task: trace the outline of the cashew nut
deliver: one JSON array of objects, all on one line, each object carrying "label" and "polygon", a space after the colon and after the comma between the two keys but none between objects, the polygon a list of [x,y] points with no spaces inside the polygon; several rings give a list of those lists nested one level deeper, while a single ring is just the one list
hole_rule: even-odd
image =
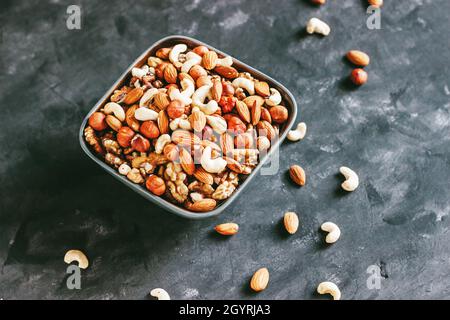
[{"label": "cashew nut", "polygon": [[195,65],[197,65],[201,63],[202,59],[202,57],[192,51],[191,51],[186,54],[186,62],[184,63],[183,64],[181,68],[181,72],[185,73],[189,73],[190,69]]},{"label": "cashew nut", "polygon": [[320,294],[330,294],[333,298],[333,300],[340,300],[341,296],[341,293],[337,285],[332,282],[321,282],[317,288],[317,292]]},{"label": "cashew nut", "polygon": [[250,95],[254,95],[255,91],[254,86],[254,82],[251,80],[246,78],[240,77],[238,78],[236,78],[232,83],[233,87],[238,88],[242,88],[246,90]]},{"label": "cashew nut", "polygon": [[123,107],[118,104],[114,102],[110,102],[106,104],[103,109],[104,113],[108,115],[110,114],[114,114],[114,115],[118,120],[123,121],[125,120],[125,113]]},{"label": "cashew nut", "polygon": [[150,293],[151,296],[155,297],[159,300],[170,300],[170,297],[168,293],[164,289],[160,288],[154,288]]},{"label": "cashew nut", "polygon": [[170,90],[169,95],[170,98],[173,102],[173,100],[177,100],[181,101],[184,105],[188,105],[192,103],[192,101],[191,97],[194,93],[195,89],[195,86],[193,82],[186,78],[180,81],[181,86],[183,90],[181,93],[179,89],[174,89]]},{"label": "cashew nut", "polygon": [[187,50],[187,46],[184,44],[176,44],[172,49],[169,54],[169,60],[178,68],[181,64],[179,61],[179,54],[186,51]]},{"label": "cashew nut", "polygon": [[219,116],[206,116],[207,122],[211,127],[213,130],[219,134],[226,132],[227,128],[227,123],[225,119]]},{"label": "cashew nut", "polygon": [[89,264],[89,262],[85,254],[82,252],[78,250],[70,250],[68,251],[67,251],[64,257],[64,262],[68,264],[69,264],[75,261],[78,262],[78,266],[83,269],[84,269],[88,268]]},{"label": "cashew nut", "polygon": [[205,169],[207,172],[212,173],[218,173],[222,171],[226,168],[227,164],[227,161],[220,157],[213,159],[211,158],[212,148],[208,145],[204,150],[202,155],[201,158],[201,164],[204,170]]},{"label": "cashew nut", "polygon": [[162,153],[164,148],[167,144],[171,142],[171,136],[168,134],[162,134],[157,140],[155,144],[155,151],[157,154],[161,154]]},{"label": "cashew nut", "polygon": [[233,61],[231,57],[229,56],[226,57],[221,59],[217,59],[216,62],[216,66],[223,66],[230,67],[233,63]]},{"label": "cashew nut", "polygon": [[172,120],[169,125],[170,129],[173,131],[177,130],[178,128],[189,131],[192,129],[190,121],[189,121],[185,115],[182,116],[182,117]]},{"label": "cashew nut", "polygon": [[329,34],[331,30],[328,24],[327,24],[323,21],[317,18],[311,18],[308,22],[306,27],[306,31],[310,34],[316,33],[321,34],[325,36],[329,35]]},{"label": "cashew nut", "polygon": [[126,163],[123,163],[123,164],[119,166],[118,170],[120,174],[125,176],[131,171],[131,167]]},{"label": "cashew nut", "polygon": [[216,112],[219,108],[217,103],[215,100],[211,100],[206,104],[205,105],[204,101],[208,95],[212,86],[213,85],[204,85],[196,90],[192,96],[192,104],[194,107],[198,107],[201,111],[207,115],[210,115]]},{"label": "cashew nut", "polygon": [[141,79],[147,74],[149,70],[149,66],[145,65],[141,68],[132,68],[132,76]]},{"label": "cashew nut", "polygon": [[153,110],[150,109],[145,107],[140,107],[135,111],[134,116],[135,118],[140,121],[157,120],[158,116],[158,113]]},{"label": "cashew nut", "polygon": [[270,88],[271,95],[265,101],[265,102],[267,105],[272,107],[280,104],[282,100],[280,92],[276,89],[272,88]]},{"label": "cashew nut", "polygon": [[306,134],[307,127],[305,123],[303,122],[302,122],[298,124],[295,130],[290,130],[287,136],[288,140],[293,141],[298,141],[304,138]]},{"label": "cashew nut", "polygon": [[152,89],[147,90],[141,98],[139,104],[140,107],[142,107],[146,106],[152,101],[154,96],[158,93],[158,89],[154,88],[150,88]]},{"label": "cashew nut", "polygon": [[357,188],[359,184],[359,180],[358,176],[354,171],[347,167],[344,166],[340,168],[341,175],[342,173],[346,179],[341,185],[342,188],[347,191],[353,191]]},{"label": "cashew nut", "polygon": [[339,228],[335,223],[330,222],[326,222],[321,225],[321,229],[326,232],[328,232],[328,234],[325,239],[326,243],[331,244],[331,243],[335,243],[340,237],[341,232]]}]

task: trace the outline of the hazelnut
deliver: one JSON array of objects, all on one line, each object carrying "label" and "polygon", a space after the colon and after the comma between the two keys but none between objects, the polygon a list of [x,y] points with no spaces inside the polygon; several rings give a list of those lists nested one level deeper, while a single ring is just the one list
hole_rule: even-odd
[{"label": "hazelnut", "polygon": [[118,142],[120,146],[125,148],[130,146],[131,140],[135,134],[135,132],[130,128],[125,126],[120,128],[118,133],[117,136],[117,142]]},{"label": "hazelnut", "polygon": [[202,66],[198,65],[195,65],[190,69],[189,74],[194,80],[195,82],[199,77],[203,76],[207,76],[207,72],[206,71]]},{"label": "hazelnut", "polygon": [[156,195],[160,196],[164,194],[166,190],[166,188],[165,183],[163,179],[155,175],[151,175],[146,181],[146,188],[151,192]]},{"label": "hazelnut", "polygon": [[201,45],[196,47],[193,50],[193,52],[197,54],[202,57],[204,57],[202,56],[210,50],[205,46]]},{"label": "hazelnut", "polygon": [[223,90],[223,95],[226,95],[233,96],[235,92],[235,90],[231,83],[226,81],[224,81],[222,82]]},{"label": "hazelnut", "polygon": [[105,120],[106,117],[105,114],[104,114],[100,112],[94,112],[90,117],[88,122],[91,127],[95,130],[97,131],[101,131],[107,128],[107,124]]},{"label": "hazelnut", "polygon": [[121,121],[117,119],[117,118],[112,115],[107,115],[106,118],[106,123],[109,124],[107,125],[113,129],[113,130],[118,132],[122,125]]},{"label": "hazelnut", "polygon": [[273,107],[269,110],[272,120],[276,123],[284,123],[288,118],[288,110],[284,106],[278,105]]},{"label": "hazelnut", "polygon": [[368,79],[368,75],[367,72],[360,68],[357,68],[353,70],[350,77],[352,82],[356,85],[360,86],[366,83]]},{"label": "hazelnut", "polygon": [[185,107],[183,103],[181,101],[177,100],[172,100],[174,101],[171,101],[166,110],[169,117],[173,119],[181,117],[184,113],[185,111]]},{"label": "hazelnut", "polygon": [[150,139],[153,139],[159,137],[160,133],[159,129],[157,125],[154,121],[144,121],[140,127],[140,132],[146,137]]},{"label": "hazelnut", "polygon": [[241,133],[245,132],[247,128],[243,121],[237,116],[236,115],[228,114],[224,116],[224,118],[227,122],[227,127],[229,132],[230,131],[236,133]]},{"label": "hazelnut", "polygon": [[236,104],[236,98],[232,96],[227,96],[223,95],[220,100],[218,104],[219,104],[221,108],[223,113],[227,113],[231,112],[234,108]]},{"label": "hazelnut", "polygon": [[131,145],[133,149],[139,152],[145,152],[150,148],[150,144],[149,140],[145,138],[141,135],[140,134],[136,134],[132,139],[131,141]]}]

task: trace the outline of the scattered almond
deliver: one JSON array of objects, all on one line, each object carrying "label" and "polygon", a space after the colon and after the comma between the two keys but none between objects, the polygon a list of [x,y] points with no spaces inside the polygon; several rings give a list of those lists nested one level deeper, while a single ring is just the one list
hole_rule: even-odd
[{"label": "scattered almond", "polygon": [[164,70],[164,78],[167,82],[171,84],[175,84],[177,82],[178,74],[177,70],[174,65],[170,64],[168,64],[166,68]]},{"label": "scattered almond", "polygon": [[216,66],[218,57],[216,52],[212,51],[208,51],[203,55],[202,62],[204,68],[208,70],[211,70],[215,68]]},{"label": "scattered almond", "polygon": [[265,290],[268,284],[269,280],[269,272],[267,268],[262,268],[258,270],[257,270],[252,277],[250,282],[250,286],[255,292],[259,292]]},{"label": "scattered almond", "polygon": [[383,4],[383,0],[368,0],[369,4],[372,6],[377,7],[375,8],[380,8]]},{"label": "scattered almond", "polygon": [[206,198],[193,203],[187,203],[186,205],[187,209],[188,209],[195,212],[207,212],[213,210],[216,206],[216,200],[208,198]]},{"label": "scattered almond", "polygon": [[250,123],[251,119],[250,116],[250,112],[248,106],[242,101],[237,100],[236,103],[235,107],[238,113],[242,120],[248,123]]},{"label": "scattered almond", "polygon": [[267,82],[261,81],[256,81],[255,84],[255,90],[257,94],[265,98],[269,97],[270,95],[270,88]]},{"label": "scattered almond", "polygon": [[212,174],[209,173],[200,166],[200,167],[197,168],[194,173],[194,177],[201,182],[206,184],[208,185],[212,185],[214,182],[213,178],[214,179]]},{"label": "scattered almond", "polygon": [[214,228],[219,234],[226,235],[233,235],[237,233],[239,229],[239,228],[238,224],[234,223],[225,223],[223,224],[218,225]]},{"label": "scattered almond", "polygon": [[369,65],[370,61],[370,57],[365,53],[361,51],[355,50],[350,50],[346,55],[347,59],[352,63],[358,66],[365,66]]},{"label": "scattered almond", "polygon": [[142,88],[135,88],[128,92],[124,100],[124,103],[128,105],[130,105],[136,103],[142,96],[144,92]]},{"label": "scattered almond", "polygon": [[294,234],[297,232],[299,224],[299,220],[297,214],[293,212],[286,212],[284,216],[284,225],[288,233],[293,234]]},{"label": "scattered almond", "polygon": [[253,105],[251,109],[251,114],[252,122],[250,122],[254,125],[258,124],[259,120],[260,122],[261,112],[261,105],[256,102],[258,101],[254,101]]},{"label": "scattered almond", "polygon": [[166,112],[163,110],[159,112],[157,120],[158,127],[161,134],[165,134],[169,133],[169,119]]},{"label": "scattered almond", "polygon": [[305,171],[300,166],[296,165],[292,165],[290,168],[289,172],[290,176],[294,183],[295,183],[300,186],[304,186],[306,182],[306,180]]}]

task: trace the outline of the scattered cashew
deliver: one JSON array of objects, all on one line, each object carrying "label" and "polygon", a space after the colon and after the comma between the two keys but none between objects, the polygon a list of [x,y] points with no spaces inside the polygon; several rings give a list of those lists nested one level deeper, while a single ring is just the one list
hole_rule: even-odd
[{"label": "scattered cashew", "polygon": [[290,130],[287,136],[288,140],[296,142],[304,138],[306,134],[307,127],[305,123],[303,122],[302,122],[298,124],[295,130]]},{"label": "scattered cashew", "polygon": [[216,62],[216,66],[224,66],[228,67],[232,65],[233,63],[233,61],[231,57],[229,56],[226,57],[221,59],[217,59]]},{"label": "scattered cashew", "polygon": [[192,101],[191,97],[194,93],[195,89],[195,86],[193,82],[188,79],[183,79],[180,83],[183,90],[181,93],[179,89],[174,89],[170,90],[169,95],[170,98],[173,102],[173,100],[177,100],[181,101],[184,105],[188,105],[192,103]]},{"label": "scattered cashew", "polygon": [[147,74],[149,70],[149,66],[145,65],[141,68],[132,68],[132,76],[141,79]]},{"label": "scattered cashew", "polygon": [[220,134],[226,132],[227,128],[227,123],[225,119],[221,117],[217,116],[206,116],[207,122],[211,127],[214,131]]},{"label": "scattered cashew", "polygon": [[271,88],[270,87],[270,91],[271,95],[265,101],[265,102],[267,105],[272,107],[273,106],[279,105],[281,103],[282,99],[280,92],[277,89]]},{"label": "scattered cashew", "polygon": [[326,232],[328,232],[328,234],[325,239],[326,243],[332,244],[330,243],[335,243],[340,237],[341,232],[339,228],[335,223],[330,222],[326,222],[321,225],[321,229]]},{"label": "scattered cashew", "polygon": [[169,126],[172,131],[174,131],[180,128],[181,129],[189,131],[192,129],[190,121],[186,118],[185,117],[181,117],[175,119],[170,122]]},{"label": "scattered cashew", "polygon": [[217,103],[215,100],[211,100],[206,104],[205,105],[204,101],[208,95],[212,86],[213,85],[204,85],[196,90],[192,96],[192,104],[194,107],[198,107],[201,111],[207,115],[210,115],[216,112],[219,108]]},{"label": "scattered cashew", "polygon": [[187,45],[183,44],[176,44],[172,49],[169,54],[169,59],[177,68],[181,66],[181,64],[179,61],[179,54],[186,51],[187,49]]},{"label": "scattered cashew", "polygon": [[83,269],[84,269],[88,268],[89,264],[89,262],[85,254],[82,252],[78,250],[70,250],[68,251],[67,251],[64,257],[64,262],[68,264],[69,264],[75,261],[78,262],[78,266]]},{"label": "scattered cashew", "polygon": [[121,175],[125,175],[125,176],[131,171],[131,167],[128,164],[124,163],[118,168],[118,170]]},{"label": "scattered cashew", "polygon": [[344,166],[340,168],[341,175],[342,173],[346,179],[341,185],[342,188],[347,191],[353,191],[357,188],[359,184],[359,180],[358,176],[354,171],[347,167]]},{"label": "scattered cashew", "polygon": [[125,120],[125,112],[123,108],[118,104],[114,102],[110,102],[106,104],[103,109],[104,113],[108,115],[110,114],[114,114],[114,115],[118,120],[123,121]]},{"label": "scattered cashew", "polygon": [[158,89],[154,88],[150,88],[152,89],[147,90],[141,98],[139,104],[140,107],[142,107],[146,106],[152,101],[154,96],[158,93]]},{"label": "scattered cashew", "polygon": [[158,116],[158,113],[150,109],[143,107],[141,107],[135,110],[134,116],[136,119],[140,121],[157,120]]},{"label": "scattered cashew", "polygon": [[162,153],[164,148],[167,144],[171,142],[171,136],[168,134],[162,134],[157,140],[155,144],[155,151],[157,154],[161,154]]},{"label": "scattered cashew", "polygon": [[330,294],[333,298],[333,300],[340,300],[341,296],[341,293],[337,285],[332,282],[321,282],[317,288],[317,292],[320,294]]},{"label": "scattered cashew", "polygon": [[207,172],[212,173],[218,173],[222,171],[226,168],[227,164],[227,161],[220,157],[213,159],[211,158],[211,154],[212,150],[210,146],[207,146],[204,150],[202,155],[201,158],[201,164],[204,170],[205,169]]},{"label": "scattered cashew", "polygon": [[317,18],[311,18],[308,22],[307,24],[306,31],[310,34],[316,33],[321,34],[325,36],[329,35],[329,34],[331,30],[328,24],[327,24],[323,21]]},{"label": "scattered cashew", "polygon": [[197,65],[201,63],[202,59],[202,57],[195,53],[191,51],[186,54],[186,62],[184,63],[183,64],[181,68],[181,72],[185,73],[189,73],[190,69],[195,65]]},{"label": "scattered cashew", "polygon": [[238,88],[242,88],[246,90],[250,95],[254,95],[255,91],[254,86],[254,82],[251,80],[246,78],[240,77],[241,78],[236,78],[232,83],[233,87]]},{"label": "scattered cashew", "polygon": [[151,296],[158,298],[158,300],[170,300],[170,297],[168,293],[164,289],[160,288],[154,288],[150,293]]}]

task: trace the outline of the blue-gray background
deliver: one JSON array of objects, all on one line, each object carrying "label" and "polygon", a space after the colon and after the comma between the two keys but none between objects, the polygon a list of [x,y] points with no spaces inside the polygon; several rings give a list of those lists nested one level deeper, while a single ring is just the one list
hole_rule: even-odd
[{"label": "blue-gray background", "polygon": [[[318,282],[329,280],[338,283],[344,299],[450,298],[450,236],[449,232],[450,142],[449,22],[450,2],[433,0],[387,1],[382,10],[382,30],[369,30],[366,26],[366,1],[354,0],[331,1],[319,8],[300,0],[281,1],[205,0],[175,1],[29,1],[3,0],[0,5],[0,129],[0,299],[37,298],[142,299],[155,287],[165,288],[175,299],[300,299],[319,298],[314,292]],[[235,203],[222,216],[204,221],[190,221],[176,217],[149,203],[107,174],[83,154],[78,144],[77,133],[83,117],[130,63],[155,41],[170,34],[184,34],[209,43],[272,76],[287,86],[296,97],[300,110],[298,119],[308,123],[308,135],[298,144],[282,144],[280,170],[276,176],[257,176]],[[67,290],[63,254],[70,248],[80,248],[88,255],[92,266],[82,274],[82,290]],[[353,47],[370,53],[369,82],[358,90],[349,85],[347,77],[352,68],[342,56]],[[340,191],[341,176],[337,175],[340,165],[347,165],[359,173],[361,185],[354,193],[346,194]],[[267,290],[257,295],[248,291],[248,282],[254,270],[267,266],[272,279]],[[314,15],[331,24],[332,32],[329,37],[305,36],[305,22]],[[329,219],[341,226],[342,238],[331,247],[323,245],[323,235],[318,231],[321,223]],[[82,8],[82,30],[72,31],[66,29],[66,9],[69,4],[80,4]],[[285,171],[295,162],[306,169],[308,184],[300,190],[289,181]],[[298,234],[287,236],[279,221],[287,210],[299,213],[301,225]],[[235,220],[240,226],[239,234],[231,238],[218,237],[211,231],[214,224]],[[368,290],[366,269],[371,265],[381,266],[381,290]]]}]

